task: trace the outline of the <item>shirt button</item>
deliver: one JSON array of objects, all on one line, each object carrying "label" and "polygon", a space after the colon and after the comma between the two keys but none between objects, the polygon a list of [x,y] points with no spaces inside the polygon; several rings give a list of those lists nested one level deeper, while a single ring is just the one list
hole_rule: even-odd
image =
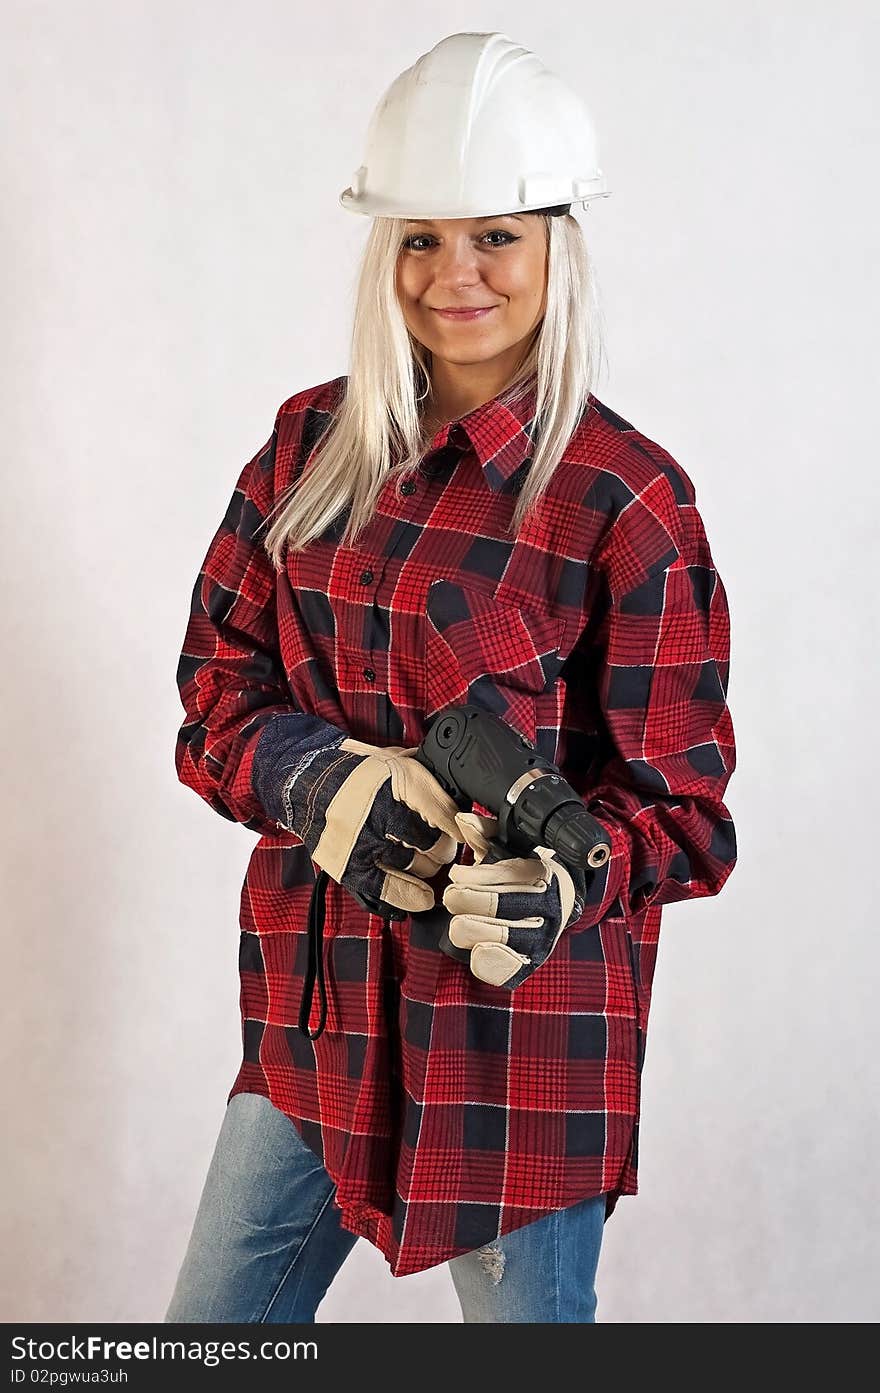
[{"label": "shirt button", "polygon": [[406,480],[401,486],[401,492],[406,495],[410,495],[416,491],[417,485],[413,480]]},{"label": "shirt button", "polygon": [[371,682],[375,680],[376,672],[372,669],[368,667],[363,670],[363,674],[366,679]]},{"label": "shirt button", "polygon": [[372,582],[374,573],[369,569],[365,569],[360,576],[360,582],[363,584],[368,584]]}]

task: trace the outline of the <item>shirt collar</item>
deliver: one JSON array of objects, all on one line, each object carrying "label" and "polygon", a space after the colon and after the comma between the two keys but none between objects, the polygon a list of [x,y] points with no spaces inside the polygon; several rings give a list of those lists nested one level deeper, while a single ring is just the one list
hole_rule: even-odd
[{"label": "shirt collar", "polygon": [[442,449],[448,445],[463,449],[470,447],[475,453],[490,487],[497,492],[503,491],[514,473],[532,453],[535,437],[534,433],[537,387],[534,375],[517,393],[513,399],[502,404],[497,397],[483,403],[459,418],[440,427],[431,443],[430,450]]}]

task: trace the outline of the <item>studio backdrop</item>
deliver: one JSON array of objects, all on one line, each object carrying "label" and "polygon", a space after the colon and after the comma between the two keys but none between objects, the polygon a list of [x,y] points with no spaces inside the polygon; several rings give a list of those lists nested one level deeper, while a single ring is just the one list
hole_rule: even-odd
[{"label": "studio backdrop", "polygon": [[[877,355],[877,9],[864,3],[546,5],[453,3],[438,14],[388,0],[366,12],[358,4],[36,3],[8,0],[2,21],[3,372],[2,832],[5,972],[2,1318],[6,1321],[159,1321],[167,1305],[240,1056],[238,896],[256,834],[215,815],[176,779],[173,751],[182,715],[175,678],[194,578],[242,468],[269,435],[281,401],[347,371],[355,274],[369,225],[337,201],[361,161],[364,126],[380,91],[421,53],[455,30],[500,30],[534,51],[584,97],[596,121],[610,197],[577,209],[598,280],[606,358],[597,396],[677,460],[691,479],[731,609],[730,701],[738,763],[726,799],[737,830],[738,865],[721,895],[665,907],[643,1079],[638,1197],[624,1196],[606,1227],[598,1276],[599,1322],[863,1322],[877,1319],[877,973],[880,963],[875,898],[878,488],[874,421]],[[359,1240],[319,1310],[319,1322],[456,1322],[461,1316],[444,1266],[395,1279],[375,1247]]]}]

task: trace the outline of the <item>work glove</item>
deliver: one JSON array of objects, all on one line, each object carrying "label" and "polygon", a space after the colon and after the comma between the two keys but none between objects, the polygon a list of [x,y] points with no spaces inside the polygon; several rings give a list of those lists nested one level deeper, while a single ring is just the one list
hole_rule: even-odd
[{"label": "work glove", "polygon": [[586,871],[564,865],[548,847],[536,847],[534,855],[485,862],[490,850],[488,842],[497,836],[497,818],[457,811],[455,819],[461,835],[474,851],[474,865],[452,864],[441,901],[452,916],[447,930],[450,941],[460,949],[470,950],[470,970],[480,981],[514,990],[549,958],[563,930],[582,915],[586,891]]},{"label": "work glove", "polygon": [[418,747],[377,746],[348,737],[340,728],[327,725],[326,738],[321,730],[311,749],[305,749],[302,742],[285,751],[283,733],[263,754],[253,781],[264,803],[274,812],[279,823],[299,836],[316,864],[344,888],[412,914],[432,907],[436,901],[434,888],[426,882],[455,857],[462,838],[454,818],[458,808],[431,773],[415,756]]}]

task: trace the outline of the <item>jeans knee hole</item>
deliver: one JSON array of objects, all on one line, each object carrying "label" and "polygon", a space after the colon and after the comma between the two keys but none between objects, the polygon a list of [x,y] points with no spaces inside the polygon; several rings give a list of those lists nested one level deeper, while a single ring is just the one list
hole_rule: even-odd
[{"label": "jeans knee hole", "polygon": [[493,1284],[497,1285],[501,1280],[504,1272],[505,1262],[505,1254],[498,1246],[490,1244],[478,1249],[478,1258],[483,1270],[491,1279]]}]

